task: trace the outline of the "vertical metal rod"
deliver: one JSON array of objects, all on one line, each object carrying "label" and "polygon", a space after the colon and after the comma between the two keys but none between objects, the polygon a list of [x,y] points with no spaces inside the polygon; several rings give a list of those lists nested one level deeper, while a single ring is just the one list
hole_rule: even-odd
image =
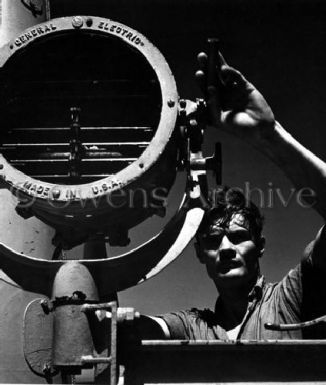
[{"label": "vertical metal rod", "polygon": [[77,107],[71,107],[70,110],[71,114],[70,135],[70,146],[69,169],[69,176],[77,180],[80,178],[80,166],[82,147],[80,140],[80,113],[81,109]]},{"label": "vertical metal rod", "polygon": [[216,38],[209,38],[208,41],[208,53],[207,74],[207,79],[208,87],[211,86],[218,87],[218,78],[220,70],[219,46],[219,40]]},{"label": "vertical metal rod", "polygon": [[110,352],[111,360],[110,369],[110,385],[116,385],[117,381],[116,380],[117,358],[117,303],[112,301],[111,306],[111,315],[112,313],[111,322],[111,331]]},{"label": "vertical metal rod", "polygon": [[208,51],[207,74],[207,88],[209,95],[209,106],[211,110],[213,115],[219,122],[221,113],[220,86],[220,81],[221,61],[219,51],[219,40],[215,38],[210,38],[212,39],[208,39]]},{"label": "vertical metal rod", "polygon": [[44,0],[45,2],[45,13],[46,21],[49,21],[51,19],[51,15],[50,0]]}]

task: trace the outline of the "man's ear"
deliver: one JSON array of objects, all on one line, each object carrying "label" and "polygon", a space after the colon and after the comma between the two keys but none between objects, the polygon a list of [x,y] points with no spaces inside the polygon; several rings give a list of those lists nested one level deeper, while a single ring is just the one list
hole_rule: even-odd
[{"label": "man's ear", "polygon": [[199,242],[195,241],[194,244],[195,249],[196,253],[197,256],[200,262],[200,263],[204,264],[205,262],[204,263],[204,258]]},{"label": "man's ear", "polygon": [[265,250],[265,248],[266,240],[264,236],[261,236],[258,242],[257,241],[257,246],[259,250],[259,255],[260,253],[259,257],[261,258],[262,257]]}]

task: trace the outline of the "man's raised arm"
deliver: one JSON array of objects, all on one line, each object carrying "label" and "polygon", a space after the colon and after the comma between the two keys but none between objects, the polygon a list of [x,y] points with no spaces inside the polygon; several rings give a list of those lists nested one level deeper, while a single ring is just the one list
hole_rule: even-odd
[{"label": "man's raised arm", "polygon": [[[302,145],[295,139],[275,120],[274,115],[270,107],[258,90],[238,71],[228,65],[220,55],[221,65],[220,71],[215,72],[220,86],[217,88],[207,84],[207,56],[204,52],[197,56],[200,68],[196,75],[204,92],[208,95],[208,102],[212,124],[241,138],[249,143],[259,151],[264,154],[281,168],[297,189],[308,188],[312,190],[314,194],[308,195],[304,199],[326,220],[326,163]],[[326,271],[326,261],[323,257],[321,261],[314,261]]]}]

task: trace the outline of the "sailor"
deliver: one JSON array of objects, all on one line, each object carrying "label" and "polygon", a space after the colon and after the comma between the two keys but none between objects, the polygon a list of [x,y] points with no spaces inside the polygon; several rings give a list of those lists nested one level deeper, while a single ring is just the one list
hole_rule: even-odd
[{"label": "sailor", "polygon": [[[263,218],[258,208],[236,189],[228,188],[221,188],[216,195],[211,208],[207,211],[197,234],[195,248],[200,262],[206,266],[208,277],[213,280],[217,290],[217,298],[215,310],[194,309],[166,314],[156,317],[143,317],[140,321],[140,329],[144,338],[163,337],[163,338],[201,340],[209,339],[249,339],[253,340],[266,339],[282,339],[325,338],[326,329],[321,326],[290,331],[270,330],[265,324],[296,323],[306,321],[326,314],[326,231],[324,227],[320,230],[312,243],[307,246],[302,260],[278,283],[267,283],[260,270],[259,261],[264,252],[265,239],[262,234]],[[206,86],[207,55],[203,53],[198,55],[200,69],[197,76],[207,92],[212,123],[247,142],[281,168],[297,189],[309,187],[313,193],[305,196],[306,201],[324,218],[326,218],[326,164],[292,137],[275,119],[272,110],[258,90],[237,70],[227,65],[223,58],[220,71],[215,73],[220,87]]]}]

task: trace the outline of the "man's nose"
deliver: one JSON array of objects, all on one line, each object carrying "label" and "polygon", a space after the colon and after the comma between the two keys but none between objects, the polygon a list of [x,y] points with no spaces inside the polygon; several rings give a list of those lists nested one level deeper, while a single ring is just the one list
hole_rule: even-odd
[{"label": "man's nose", "polygon": [[235,249],[234,245],[229,239],[226,235],[224,235],[221,242],[219,249],[219,254],[221,259],[226,258],[233,258],[235,255]]}]

